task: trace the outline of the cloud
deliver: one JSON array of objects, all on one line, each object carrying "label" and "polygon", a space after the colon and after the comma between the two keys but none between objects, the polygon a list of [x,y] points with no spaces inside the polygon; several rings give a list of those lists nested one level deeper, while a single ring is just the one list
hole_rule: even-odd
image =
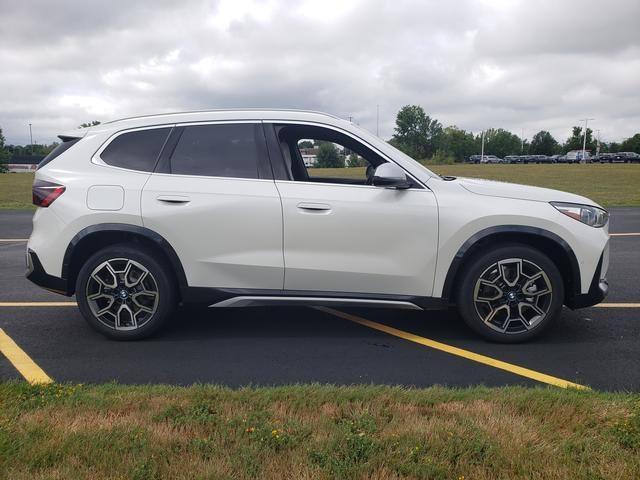
[{"label": "cloud", "polygon": [[594,126],[605,140],[619,140],[640,130],[640,94],[636,85],[640,74],[640,35],[635,24],[640,16],[640,4],[637,0],[591,1],[518,1],[460,0],[455,2],[398,0],[322,1],[201,0],[112,2],[41,1],[23,2],[0,0],[3,21],[0,31],[0,124],[9,143],[28,143],[28,123],[33,123],[35,141],[54,141],[56,133],[94,119],[105,120],[132,115],[181,110],[232,107],[313,108],[352,118],[366,128],[376,130],[376,105],[380,106],[380,134],[388,138],[393,132],[395,112],[404,104],[419,104],[442,122],[475,131],[488,127],[503,127],[529,137],[543,127],[563,141],[580,117],[595,117]]}]

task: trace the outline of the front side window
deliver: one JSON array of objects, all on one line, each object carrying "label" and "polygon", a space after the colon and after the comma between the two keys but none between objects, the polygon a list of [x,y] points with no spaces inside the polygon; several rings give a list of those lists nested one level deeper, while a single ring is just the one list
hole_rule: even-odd
[{"label": "front side window", "polygon": [[108,165],[134,170],[149,172],[153,172],[158,157],[167,138],[172,128],[168,127],[166,128],[157,128],[124,133],[116,137],[104,150],[99,157]]},{"label": "front side window", "polygon": [[218,124],[189,126],[185,127],[172,155],[170,161],[170,173],[177,174],[205,176],[246,178],[259,178],[258,167],[261,158],[265,153],[264,136],[260,124],[244,123],[235,124]]},{"label": "front side window", "polygon": [[278,125],[276,131],[288,176],[293,180],[330,183],[339,183],[359,185],[370,184],[375,168],[386,161],[380,156],[361,143],[346,135],[331,129],[316,126],[298,125]]}]

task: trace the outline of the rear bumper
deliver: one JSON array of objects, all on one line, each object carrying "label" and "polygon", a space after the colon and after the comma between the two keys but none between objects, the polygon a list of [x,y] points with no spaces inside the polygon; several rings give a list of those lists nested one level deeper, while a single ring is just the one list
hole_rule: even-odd
[{"label": "rear bumper", "polygon": [[47,274],[42,265],[36,253],[29,248],[26,253],[26,266],[27,266],[25,275],[28,280],[41,287],[53,292],[69,296],[68,289],[68,282],[64,279]]},{"label": "rear bumper", "polygon": [[589,289],[588,293],[576,295],[569,299],[566,304],[569,308],[574,309],[582,308],[592,306],[602,302],[607,295],[609,290],[608,282],[602,273],[603,269],[603,260],[605,255],[604,251],[600,258]]}]

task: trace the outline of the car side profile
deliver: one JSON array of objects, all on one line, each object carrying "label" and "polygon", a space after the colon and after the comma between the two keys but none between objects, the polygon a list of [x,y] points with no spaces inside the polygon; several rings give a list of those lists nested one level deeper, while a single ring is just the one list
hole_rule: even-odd
[{"label": "car side profile", "polygon": [[[45,288],[68,296],[75,295],[80,310],[90,325],[112,339],[138,339],[152,334],[170,319],[177,304],[195,304],[215,308],[266,305],[313,305],[387,307],[422,310],[456,306],[467,324],[483,337],[500,342],[520,342],[537,336],[558,317],[564,304],[572,309],[597,304],[608,292],[606,277],[609,256],[608,213],[589,199],[565,192],[498,182],[439,176],[373,134],[345,120],[315,112],[275,110],[223,110],[146,116],[120,120],[60,134],[61,144],[38,166],[33,187],[33,201],[37,206],[26,254],[28,279]],[[348,155],[350,168],[322,168],[321,159],[330,157],[342,165]]]}]

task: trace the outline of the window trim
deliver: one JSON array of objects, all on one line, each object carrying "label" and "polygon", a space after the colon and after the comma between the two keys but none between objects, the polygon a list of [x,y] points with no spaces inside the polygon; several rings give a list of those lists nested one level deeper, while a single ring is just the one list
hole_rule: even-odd
[{"label": "window trim", "polygon": [[[425,183],[419,180],[391,158],[365,140],[349,131],[343,129],[332,125],[316,122],[292,120],[264,120],[263,123],[269,149],[269,157],[272,163],[273,171],[286,171],[283,157],[275,130],[275,126],[286,125],[302,125],[318,127],[332,130],[349,137],[371,150],[385,160],[396,165],[401,168],[414,184],[409,190],[429,190]],[[327,182],[318,182],[297,180],[286,178],[278,178],[279,175],[274,177],[275,181],[280,182],[303,184],[321,185],[380,189],[384,187],[370,185],[351,184]],[[277,169],[274,163],[275,161],[278,165]],[[270,142],[269,136],[273,136]],[[274,148],[277,152],[271,152]]]},{"label": "window trim", "polygon": [[[165,147],[175,128],[175,124],[164,124],[160,125],[156,125],[132,128],[118,131],[114,133],[105,140],[91,158],[91,163],[96,165],[120,170],[128,172],[132,172],[140,174],[152,174],[156,169]],[[150,171],[144,170],[139,170],[116,166],[106,163],[101,157],[101,155],[112,142],[118,137],[125,134],[140,131],[156,129],[160,129],[163,128],[168,128],[169,130],[167,137],[162,145],[152,169]]]}]

